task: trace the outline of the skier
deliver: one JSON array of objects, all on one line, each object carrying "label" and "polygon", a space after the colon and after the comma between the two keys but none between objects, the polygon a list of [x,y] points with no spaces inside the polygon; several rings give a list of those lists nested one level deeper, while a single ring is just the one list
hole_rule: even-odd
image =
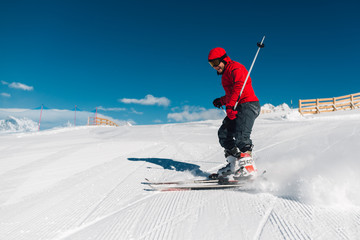
[{"label": "skier", "polygon": [[[232,175],[235,179],[243,178],[251,178],[256,176],[257,170],[252,155],[253,144],[250,136],[254,123],[260,112],[260,106],[259,101],[253,90],[250,76],[248,79],[241,95],[240,93],[245,81],[248,72],[243,65],[230,59],[223,48],[217,47],[210,51],[208,57],[208,61],[213,68],[217,71],[217,74],[222,76],[222,85],[225,91],[225,96],[216,99],[212,102],[215,107],[220,108],[225,105],[227,115],[223,121],[221,126],[218,131],[219,144],[225,149],[225,157],[228,164],[224,167],[218,170],[217,174],[210,175],[210,178],[225,177]],[[236,109],[233,108],[238,101]]]}]

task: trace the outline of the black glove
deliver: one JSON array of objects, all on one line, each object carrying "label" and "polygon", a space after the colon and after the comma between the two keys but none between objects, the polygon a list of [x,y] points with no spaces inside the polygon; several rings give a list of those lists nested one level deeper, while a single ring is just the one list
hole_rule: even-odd
[{"label": "black glove", "polygon": [[219,108],[223,105],[220,98],[216,98],[213,102],[213,105],[218,108]]}]

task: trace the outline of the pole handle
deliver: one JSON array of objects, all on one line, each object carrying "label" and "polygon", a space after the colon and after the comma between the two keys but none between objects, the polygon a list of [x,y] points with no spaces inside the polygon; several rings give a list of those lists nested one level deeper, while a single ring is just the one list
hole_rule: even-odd
[{"label": "pole handle", "polygon": [[259,48],[264,48],[265,46],[264,42],[263,44],[265,37],[265,35],[264,35],[261,42],[258,42],[257,45]]}]

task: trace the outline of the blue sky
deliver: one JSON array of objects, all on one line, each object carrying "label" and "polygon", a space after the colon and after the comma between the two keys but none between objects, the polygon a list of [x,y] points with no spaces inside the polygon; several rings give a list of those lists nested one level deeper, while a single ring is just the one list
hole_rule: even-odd
[{"label": "blue sky", "polygon": [[265,48],[261,50],[251,75],[255,91],[262,105],[266,103],[277,105],[292,102],[296,108],[299,99],[326,98],[360,92],[359,54],[360,30],[359,3],[352,1],[209,1],[75,1],[33,1],[1,0],[0,5],[0,108],[35,108],[43,104],[49,108],[73,109],[76,104],[82,110],[93,111],[96,107],[104,114],[122,120],[129,120],[139,124],[147,124],[206,119],[223,113],[215,110],[212,104],[213,99],[224,95],[220,78],[207,62],[208,51],[215,47],[223,47],[232,59],[240,62],[249,68],[257,50],[256,43],[266,34]]}]

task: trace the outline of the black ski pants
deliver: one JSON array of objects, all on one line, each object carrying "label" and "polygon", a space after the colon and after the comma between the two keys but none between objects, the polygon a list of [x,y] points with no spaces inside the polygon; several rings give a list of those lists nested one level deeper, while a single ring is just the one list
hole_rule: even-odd
[{"label": "black ski pants", "polygon": [[222,147],[229,150],[237,146],[239,150],[245,152],[248,147],[252,145],[252,141],[250,137],[255,120],[259,116],[261,107],[259,101],[253,102],[246,102],[238,105],[236,110],[238,111],[236,119],[231,120],[226,116],[221,126],[218,131],[219,142]]}]

